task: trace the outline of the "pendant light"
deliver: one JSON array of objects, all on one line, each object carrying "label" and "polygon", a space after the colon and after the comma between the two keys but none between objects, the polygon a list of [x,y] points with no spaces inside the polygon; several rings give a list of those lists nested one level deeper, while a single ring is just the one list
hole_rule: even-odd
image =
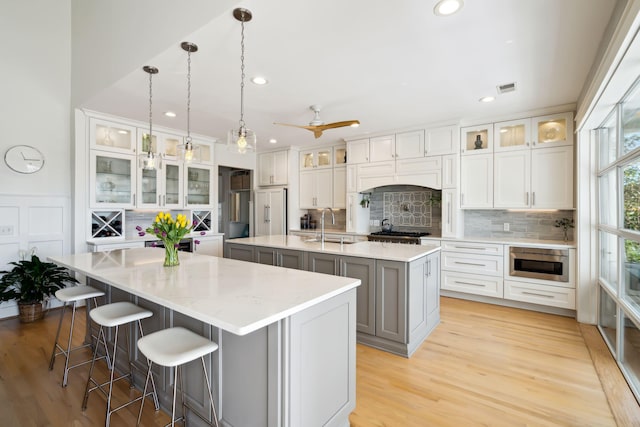
[{"label": "pendant light", "polygon": [[199,160],[200,147],[192,145],[192,140],[190,134],[190,121],[191,75],[191,53],[197,52],[198,48],[196,44],[189,42],[181,42],[181,48],[187,52],[187,135],[185,139],[185,143],[177,146],[178,151],[181,161],[182,159],[185,163],[189,163]]},{"label": "pendant light", "polygon": [[153,152],[152,114],[152,77],[159,72],[158,68],[151,66],[144,66],[143,70],[149,74],[149,131],[148,135],[143,135],[143,148],[147,142],[147,152],[140,154],[139,159],[140,167],[145,170],[153,170],[160,169],[162,160],[161,155]]},{"label": "pendant light", "polygon": [[240,153],[255,151],[256,147],[256,134],[251,130],[246,128],[244,121],[244,81],[245,77],[244,68],[244,24],[252,19],[252,15],[249,10],[242,8],[237,8],[232,12],[235,19],[241,22],[241,74],[240,97],[240,117],[238,129],[233,129],[229,131],[227,140],[229,148]]}]

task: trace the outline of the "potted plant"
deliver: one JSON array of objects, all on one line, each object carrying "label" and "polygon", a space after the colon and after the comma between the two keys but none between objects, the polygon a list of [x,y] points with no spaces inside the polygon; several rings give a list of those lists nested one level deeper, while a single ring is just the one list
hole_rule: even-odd
[{"label": "potted plant", "polygon": [[60,289],[64,288],[67,283],[79,283],[68,271],[68,270],[53,263],[43,262],[34,253],[29,260],[24,260],[9,263],[15,267],[9,271],[0,271],[3,275],[0,279],[0,302],[15,300],[18,304],[21,322],[32,322],[43,317],[42,307],[44,300]]}]

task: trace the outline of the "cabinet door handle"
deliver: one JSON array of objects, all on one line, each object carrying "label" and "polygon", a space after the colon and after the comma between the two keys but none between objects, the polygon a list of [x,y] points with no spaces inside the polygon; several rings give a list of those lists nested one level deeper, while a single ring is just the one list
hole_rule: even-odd
[{"label": "cabinet door handle", "polygon": [[185,194],[184,199],[184,206],[187,206],[188,205],[187,201],[187,197]]},{"label": "cabinet door handle", "polygon": [[525,142],[525,144],[527,147],[531,145],[530,144],[529,142]]},{"label": "cabinet door handle", "polygon": [[525,192],[526,198],[525,204],[528,206],[529,204],[529,192]]},{"label": "cabinet door handle", "polygon": [[475,286],[480,287],[485,287],[485,285],[474,283],[462,281],[455,280],[454,283],[458,283],[459,284]]},{"label": "cabinet door handle", "polygon": [[555,297],[551,295],[542,294],[533,292],[523,291],[522,294],[527,295],[542,297],[547,298],[553,299]]},{"label": "cabinet door handle", "polygon": [[451,203],[449,200],[447,203],[447,209],[448,213],[447,218],[448,216],[447,224],[451,225],[452,221],[452,212]]},{"label": "cabinet door handle", "polygon": [[161,206],[162,206],[161,199],[161,195],[158,195],[158,205]]},{"label": "cabinet door handle", "polygon": [[485,267],[485,265],[483,264],[478,263],[474,263],[464,262],[454,261],[454,264],[463,265],[467,265],[481,267]]},{"label": "cabinet door handle", "polygon": [[535,204],[535,192],[532,192],[532,201],[531,205],[534,206]]},{"label": "cabinet door handle", "polygon": [[163,197],[163,206],[167,205],[166,204],[166,195],[161,196]]},{"label": "cabinet door handle", "polygon": [[462,192],[460,196],[461,198],[461,206],[465,205],[464,204],[464,195]]},{"label": "cabinet door handle", "polygon": [[134,193],[133,192],[132,197],[133,203],[132,203],[135,207],[136,203],[136,194]]}]

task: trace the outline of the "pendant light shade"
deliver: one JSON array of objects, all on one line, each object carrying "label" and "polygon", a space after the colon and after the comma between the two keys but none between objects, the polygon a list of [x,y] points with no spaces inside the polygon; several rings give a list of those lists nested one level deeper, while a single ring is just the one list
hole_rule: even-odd
[{"label": "pendant light shade", "polygon": [[185,143],[177,146],[178,154],[181,160],[186,163],[197,162],[200,158],[200,147],[193,144],[190,134],[190,114],[191,92],[191,53],[197,52],[198,48],[196,44],[189,42],[181,42],[181,48],[187,52],[187,135],[185,139]]},{"label": "pendant light shade", "polygon": [[149,134],[143,134],[142,148],[144,152],[139,155],[139,166],[145,170],[154,170],[161,169],[162,165],[162,156],[158,153],[154,152],[155,147],[152,129],[152,77],[159,72],[158,68],[151,66],[144,66],[143,70],[149,74]]},{"label": "pendant light shade", "polygon": [[252,19],[252,15],[249,10],[242,8],[237,8],[232,12],[235,19],[241,22],[241,74],[240,97],[240,117],[238,129],[233,129],[228,132],[227,143],[230,150],[242,153],[252,152],[256,150],[256,145],[257,141],[256,134],[251,130],[246,128],[244,120],[244,82],[245,76],[244,67],[244,24]]}]

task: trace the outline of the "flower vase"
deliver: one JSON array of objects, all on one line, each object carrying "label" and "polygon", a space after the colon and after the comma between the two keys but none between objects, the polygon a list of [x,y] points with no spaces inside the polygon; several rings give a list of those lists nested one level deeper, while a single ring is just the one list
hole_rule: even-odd
[{"label": "flower vase", "polygon": [[567,242],[568,240],[568,229],[564,229],[563,232],[564,230],[564,241]]},{"label": "flower vase", "polygon": [[167,243],[165,249],[165,254],[164,265],[165,267],[178,266],[180,263],[178,255],[178,248],[171,243]]}]

